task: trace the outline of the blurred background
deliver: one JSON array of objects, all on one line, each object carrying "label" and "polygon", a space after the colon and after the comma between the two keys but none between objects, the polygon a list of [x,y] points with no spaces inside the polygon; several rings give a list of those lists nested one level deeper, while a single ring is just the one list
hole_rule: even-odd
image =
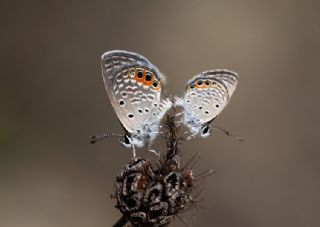
[{"label": "blurred background", "polygon": [[[89,144],[89,136],[109,132],[123,132],[107,97],[101,76],[100,57],[103,52],[114,49],[123,49],[137,52],[149,58],[167,76],[167,94],[182,95],[187,80],[200,71],[216,68],[228,68],[240,73],[240,82],[229,105],[216,120],[215,124],[245,138],[244,144],[222,134],[216,134],[205,140],[198,138],[182,145],[184,162],[198,151],[202,157],[194,169],[196,173],[210,168],[216,170],[216,174],[206,179],[204,199],[200,204],[201,208],[193,210],[183,216],[189,221],[193,215],[198,226],[285,227],[320,226],[320,154],[319,123],[320,109],[319,102],[320,66],[320,1],[188,1],[184,0],[168,1],[108,1],[104,0],[80,1],[1,1],[1,16],[0,149],[0,227],[54,227],[58,226],[79,227],[95,226],[102,227],[113,225],[121,215],[110,196],[114,191],[113,185],[116,175],[124,164],[131,158],[131,152],[123,148],[115,137],[93,145]],[[165,145],[160,138],[155,145],[159,149]],[[180,221],[176,220],[171,226],[185,226]],[[147,157],[153,156],[141,149],[140,154]]]}]

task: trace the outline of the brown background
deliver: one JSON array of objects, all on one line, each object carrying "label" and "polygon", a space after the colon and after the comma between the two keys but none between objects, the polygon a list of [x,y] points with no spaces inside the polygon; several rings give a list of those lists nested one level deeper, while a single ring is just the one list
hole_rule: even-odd
[{"label": "brown background", "polygon": [[[202,209],[191,211],[184,217],[190,221],[195,214],[198,226],[288,227],[309,226],[313,227],[320,226],[320,141],[319,137],[320,9],[319,1],[121,1],[1,1],[1,79],[0,88],[1,118],[0,195],[0,227],[65,227],[111,226],[121,215],[114,207],[115,201],[110,199],[116,174],[131,156],[130,152],[121,147],[116,138],[93,145],[88,144],[89,135],[105,132],[121,132],[121,127],[106,95],[102,81],[100,69],[100,56],[106,50],[123,49],[137,52],[147,57],[167,75],[167,90],[169,94],[181,95],[187,80],[196,73],[213,68],[230,68],[240,73],[240,83],[230,104],[217,119],[216,124],[229,130],[247,139],[244,143],[219,134],[205,140],[197,139],[183,145],[185,161],[194,153],[200,152],[202,158],[195,168],[196,173],[213,167],[218,173],[206,180]],[[158,140],[155,146],[163,146],[163,141]],[[146,151],[140,151],[140,155],[150,156]],[[175,226],[185,226],[176,219]]]}]

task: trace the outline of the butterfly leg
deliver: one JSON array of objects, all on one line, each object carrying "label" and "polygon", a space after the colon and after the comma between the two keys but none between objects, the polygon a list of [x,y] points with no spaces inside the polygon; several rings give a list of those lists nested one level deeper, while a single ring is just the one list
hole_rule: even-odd
[{"label": "butterfly leg", "polygon": [[158,152],[152,149],[149,149],[149,151],[153,153],[159,157],[160,159],[160,152]]},{"label": "butterfly leg", "polygon": [[132,148],[133,158],[137,157],[136,156],[136,152],[134,144],[132,144]]},{"label": "butterfly leg", "polygon": [[184,122],[180,121],[176,121],[175,123],[180,125],[181,124]]},{"label": "butterfly leg", "polygon": [[182,112],[177,113],[173,116],[177,117],[183,114],[184,114],[183,110]]},{"label": "butterfly leg", "polygon": [[164,132],[162,131],[158,131],[154,132],[150,132],[149,134],[164,134]]},{"label": "butterfly leg", "polygon": [[198,133],[199,132],[196,132],[192,134],[185,139],[188,140],[189,140],[194,138]]}]

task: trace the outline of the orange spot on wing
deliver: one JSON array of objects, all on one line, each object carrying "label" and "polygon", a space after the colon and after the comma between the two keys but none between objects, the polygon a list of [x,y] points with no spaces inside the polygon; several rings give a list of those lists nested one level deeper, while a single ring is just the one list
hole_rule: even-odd
[{"label": "orange spot on wing", "polygon": [[139,82],[143,83],[144,77],[143,79],[143,75],[140,79],[138,76],[138,72],[142,70],[140,69],[135,68],[134,71],[134,81],[135,79],[138,83]]},{"label": "orange spot on wing", "polygon": [[[154,77],[152,73],[146,70],[144,70],[143,79],[144,77],[143,83],[144,85],[149,86],[153,83]],[[147,74],[151,76],[151,80],[149,81],[146,80],[146,76]]]},{"label": "orange spot on wing", "polygon": [[[134,70],[134,77],[133,79],[138,82],[142,83],[142,84],[150,87],[154,90],[156,91],[160,91],[161,90],[161,86],[159,81],[157,81],[153,73],[145,69],[141,68],[135,68],[130,70],[131,73],[131,70]],[[147,81],[146,79],[146,75],[150,75],[151,76],[151,80]],[[141,78],[138,77],[138,72],[142,72],[143,74]],[[153,86],[153,84],[156,80],[158,83],[156,87]],[[129,71],[128,74],[130,74]]]},{"label": "orange spot on wing", "polygon": [[[194,88],[207,88],[216,86],[216,82],[214,82],[214,81],[210,83],[209,83],[207,86],[206,81],[202,81],[202,84],[200,85],[198,84],[198,80],[196,80],[193,85],[194,85]],[[192,89],[191,86],[193,84],[189,85],[188,89]]]},{"label": "orange spot on wing", "polygon": [[206,88],[210,86],[207,86],[203,80],[201,80],[199,81],[202,81],[202,84],[199,85],[198,82],[199,80],[196,80],[194,83],[195,88]]},{"label": "orange spot on wing", "polygon": [[195,84],[195,88],[207,88],[208,86],[204,84],[198,85],[199,84]]},{"label": "orange spot on wing", "polygon": [[160,91],[161,89],[161,84],[158,80],[158,84],[157,87],[152,86],[152,89],[156,91]]}]

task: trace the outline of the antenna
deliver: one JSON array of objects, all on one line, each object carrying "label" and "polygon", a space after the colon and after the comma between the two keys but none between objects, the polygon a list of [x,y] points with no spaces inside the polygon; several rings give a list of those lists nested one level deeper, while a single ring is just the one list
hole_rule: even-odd
[{"label": "antenna", "polygon": [[90,143],[93,144],[104,139],[106,139],[112,137],[122,137],[125,135],[123,134],[109,133],[105,133],[105,134],[94,136],[90,136]]},{"label": "antenna", "polygon": [[244,139],[237,136],[233,134],[226,130],[219,127],[212,127],[212,129],[223,133],[228,136],[230,136],[236,139],[237,140],[238,140],[242,142],[244,141]]}]

